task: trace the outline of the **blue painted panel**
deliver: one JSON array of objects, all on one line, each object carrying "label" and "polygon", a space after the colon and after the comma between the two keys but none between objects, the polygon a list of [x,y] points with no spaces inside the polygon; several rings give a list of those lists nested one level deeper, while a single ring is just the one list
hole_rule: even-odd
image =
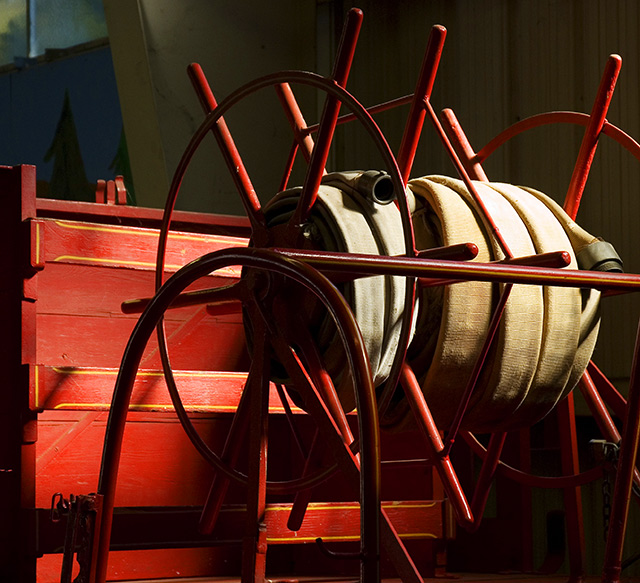
[{"label": "blue painted panel", "polygon": [[44,163],[44,157],[53,139],[62,109],[65,91],[69,92],[71,105],[88,180],[94,183],[98,178],[113,179],[113,171],[108,169],[117,151],[122,125],[122,121],[113,66],[109,47],[103,47],[89,52],[45,63],[36,64],[0,77],[0,129],[2,137],[0,145],[0,164],[18,164],[25,163],[37,165],[37,180],[49,180],[53,162]]}]

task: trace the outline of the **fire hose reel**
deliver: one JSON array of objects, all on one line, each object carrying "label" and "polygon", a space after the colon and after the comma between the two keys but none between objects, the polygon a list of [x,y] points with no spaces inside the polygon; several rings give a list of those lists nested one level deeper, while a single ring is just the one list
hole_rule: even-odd
[{"label": "fire hose reel", "polygon": [[[599,291],[570,288],[516,285],[511,292],[498,334],[463,424],[468,429],[479,432],[528,426],[543,417],[575,386],[593,353],[599,325]],[[486,335],[499,292],[498,284],[468,281],[446,286],[423,287],[416,298],[416,320],[408,355],[438,423],[444,426],[451,422]],[[306,224],[312,246],[318,250],[393,256],[403,254],[402,225],[392,186],[387,173],[371,171],[327,174],[323,179],[316,203]],[[621,262],[612,246],[581,229],[552,199],[537,191],[506,184],[476,182],[476,187],[516,257],[568,250],[572,259],[568,269],[599,268],[621,270]],[[417,248],[422,249],[472,242],[480,249],[476,261],[489,262],[505,258],[490,228],[462,181],[440,175],[410,180],[408,190]],[[405,291],[404,277],[374,276],[340,284],[341,290],[350,305],[363,334],[376,386],[386,381],[397,348]],[[345,366],[334,327],[326,319],[315,323],[315,338],[329,368],[340,377],[339,370]],[[296,207],[300,187],[277,194],[266,210],[270,226],[286,223]],[[348,409],[355,405],[346,379],[338,389],[343,406]]]}]

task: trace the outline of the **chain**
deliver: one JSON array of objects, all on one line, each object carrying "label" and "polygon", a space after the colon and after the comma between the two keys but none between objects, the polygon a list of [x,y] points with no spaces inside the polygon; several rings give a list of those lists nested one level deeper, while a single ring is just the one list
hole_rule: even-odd
[{"label": "chain", "polygon": [[602,463],[604,471],[603,473],[602,492],[603,506],[602,510],[603,524],[603,536],[606,543],[610,523],[611,509],[611,487],[612,483],[615,479],[619,452],[619,444],[617,444],[603,440],[592,440],[590,443],[598,462]]}]

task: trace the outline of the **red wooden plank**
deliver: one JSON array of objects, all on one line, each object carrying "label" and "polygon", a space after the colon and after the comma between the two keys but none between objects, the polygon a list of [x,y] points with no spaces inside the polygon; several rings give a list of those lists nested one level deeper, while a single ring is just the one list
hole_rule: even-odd
[{"label": "red wooden plank", "polygon": [[[72,368],[36,365],[31,367],[30,408],[35,411],[50,410],[108,410],[118,369]],[[174,371],[174,375],[187,410],[198,413],[226,413],[235,411],[248,373],[216,371]],[[130,409],[141,411],[173,411],[162,370],[140,370],[137,377]],[[271,386],[270,413],[284,413],[284,409],[273,386]],[[290,402],[290,406],[295,413],[303,412]]]},{"label": "red wooden plank", "polygon": [[[53,365],[67,367],[79,366],[92,367],[118,367],[130,333],[136,323],[135,319],[92,317],[73,318],[63,315],[38,315],[37,357],[24,363]],[[186,370],[247,370],[242,323],[208,319],[197,320],[198,312],[192,320],[170,321],[166,324],[171,361],[175,368]],[[160,364],[155,335],[150,341],[142,363],[144,368],[158,368]]]},{"label": "red wooden plank", "polygon": [[[163,216],[163,209],[150,208],[120,205],[115,206],[77,201],[68,201],[39,198],[34,197],[38,217],[61,218],[67,220],[77,220],[85,222],[144,225],[159,229]],[[249,237],[250,227],[247,217],[204,213],[175,210],[173,214],[172,227],[176,230],[183,230],[233,235],[243,237]],[[27,216],[36,216],[36,208]]]},{"label": "red wooden plank", "polygon": [[[267,530],[267,543],[272,544],[292,544],[311,543],[321,536],[326,542],[360,540],[360,506],[356,503],[341,502],[313,503],[309,505],[301,528],[298,532],[291,531],[285,526],[291,509],[291,504],[268,504],[265,514],[265,522]],[[443,517],[444,500],[436,501],[417,501],[383,502],[382,505],[402,539],[443,539],[445,532]]]},{"label": "red wooden plank", "polygon": [[[153,292],[153,272],[124,269],[106,269],[101,267],[50,263],[34,279],[38,279],[37,328],[24,336],[38,343],[35,357],[32,350],[23,354],[23,362],[64,366],[117,367],[138,316],[122,314],[120,306],[122,299],[150,296]],[[246,370],[244,332],[240,314],[217,316],[208,315],[204,307],[194,307],[169,310],[165,318],[171,356],[176,368],[204,370]],[[155,336],[150,342],[143,364],[146,368],[159,367]],[[223,278],[208,277],[200,280],[194,288],[214,287],[230,280]]]},{"label": "red wooden plank", "polygon": [[[160,231],[153,229],[49,219],[40,221],[44,228],[43,236],[39,238],[42,248],[35,253],[42,256],[46,262],[60,262],[148,270],[155,270],[157,244]],[[171,232],[168,239],[166,262],[166,271],[175,271],[190,261],[212,251],[230,247],[246,247],[248,242],[245,238],[193,233]],[[234,268],[220,270],[219,274],[238,278],[240,269]]]}]

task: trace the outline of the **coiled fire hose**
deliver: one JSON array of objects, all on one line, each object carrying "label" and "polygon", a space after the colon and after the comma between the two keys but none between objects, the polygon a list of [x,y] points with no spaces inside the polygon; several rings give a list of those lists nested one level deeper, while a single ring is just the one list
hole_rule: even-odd
[{"label": "coiled fire hose", "polygon": [[[592,355],[599,326],[599,291],[547,286],[513,285],[497,335],[464,419],[463,427],[478,432],[504,430],[528,426],[545,416],[577,383]],[[418,323],[410,357],[435,418],[445,428],[452,419],[484,340],[500,286],[486,282],[464,282],[444,287],[424,288],[420,298]],[[584,258],[580,267],[587,269],[600,268],[620,270],[621,264],[612,247],[581,229],[552,199],[537,191],[506,184],[476,182],[475,187],[515,257],[555,251],[568,251],[573,259],[568,269],[578,269],[577,255]],[[417,244],[451,244],[472,241],[480,247],[476,261],[493,261],[505,258],[487,222],[462,181],[440,176],[431,176],[410,181],[409,188],[416,198],[413,216]],[[597,252],[605,246],[606,261]]]},{"label": "coiled fire hose", "polygon": [[[517,284],[513,286],[499,328],[461,426],[480,433],[528,426],[545,416],[577,383],[593,353],[599,325],[599,291],[560,287]],[[449,285],[422,288],[418,298],[414,333],[408,358],[418,377],[438,426],[446,427],[453,418],[484,341],[502,285],[485,282],[466,281]],[[305,231],[311,247],[330,251],[388,255],[404,254],[401,219],[383,172],[350,172],[325,175]],[[581,229],[553,200],[538,191],[506,184],[477,182],[476,189],[515,257],[567,250],[573,259],[568,269],[621,270],[621,262],[612,247]],[[489,225],[462,181],[442,176],[431,176],[410,180],[407,191],[418,249],[472,242],[480,249],[475,261],[486,262],[505,259]],[[352,309],[362,331],[376,386],[387,378],[397,347],[405,295],[405,281],[403,277],[375,276],[341,284],[342,291]],[[334,328],[323,318],[311,323],[316,342],[330,373],[337,379],[336,386],[345,410],[354,407],[351,391],[340,371],[346,368]],[[295,208],[300,189],[291,189],[276,196],[266,210],[270,226],[285,224]]]}]

